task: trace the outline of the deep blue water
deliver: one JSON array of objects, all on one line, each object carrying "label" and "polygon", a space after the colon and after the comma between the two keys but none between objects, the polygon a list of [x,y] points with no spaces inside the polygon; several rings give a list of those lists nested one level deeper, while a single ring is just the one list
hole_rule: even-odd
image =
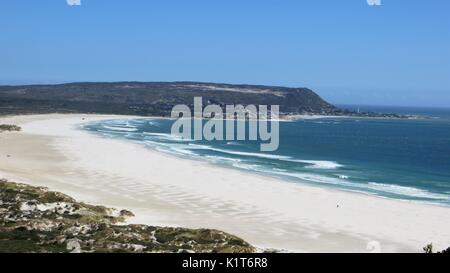
[{"label": "deep blue water", "polygon": [[107,137],[125,139],[138,142],[149,148],[173,154],[180,157],[193,158],[225,166],[272,176],[282,177],[288,182],[313,184],[372,194],[392,198],[422,201],[450,205],[450,118],[450,111],[443,109],[430,110],[412,109],[407,113],[425,115],[434,119],[405,120],[352,118],[330,118],[280,122],[280,148],[274,153],[260,153],[260,143],[252,141],[189,141],[170,136],[171,120],[138,119],[129,121],[117,120],[89,123],[82,126],[86,130]]}]

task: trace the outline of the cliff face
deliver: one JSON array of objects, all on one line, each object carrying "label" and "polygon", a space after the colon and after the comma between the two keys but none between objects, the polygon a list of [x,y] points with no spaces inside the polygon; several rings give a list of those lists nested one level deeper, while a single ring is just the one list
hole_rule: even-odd
[{"label": "cliff face", "polygon": [[223,106],[232,104],[280,105],[280,112],[286,114],[290,113],[297,114],[305,113],[324,114],[332,114],[338,111],[334,106],[326,102],[310,89],[304,88],[293,88],[253,85],[238,85],[190,82],[119,82],[115,83],[75,83],[55,85],[0,86],[0,113],[40,113],[65,112],[143,115],[157,115],[168,116],[173,106],[179,104],[193,105],[193,97],[202,96],[204,104],[218,104]]}]

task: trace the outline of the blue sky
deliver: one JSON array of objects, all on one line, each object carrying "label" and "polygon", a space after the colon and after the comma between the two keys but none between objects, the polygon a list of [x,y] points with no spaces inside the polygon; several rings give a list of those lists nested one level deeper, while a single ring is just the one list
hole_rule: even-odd
[{"label": "blue sky", "polygon": [[382,0],[382,6],[372,8],[363,0],[164,0],[157,1],[131,0],[82,0],[82,6],[68,6],[65,0],[2,0],[0,6],[0,83],[45,83],[52,82],[137,80],[144,81],[172,81],[183,80],[278,85],[312,88],[332,103],[439,106],[450,107],[450,12],[450,0]]}]

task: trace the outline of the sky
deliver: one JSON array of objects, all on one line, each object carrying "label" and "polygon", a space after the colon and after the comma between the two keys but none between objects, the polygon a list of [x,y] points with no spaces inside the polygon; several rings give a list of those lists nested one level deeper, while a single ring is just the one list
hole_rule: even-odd
[{"label": "sky", "polygon": [[[196,81],[277,85],[295,87],[309,87],[331,102],[338,104],[426,106],[450,107],[450,6],[450,0],[381,0],[381,6],[369,6],[366,0],[126,0],[81,0],[81,5],[68,5],[67,0],[2,0],[0,4],[0,84],[53,83],[84,81]],[[75,3],[79,0],[68,0]]]}]

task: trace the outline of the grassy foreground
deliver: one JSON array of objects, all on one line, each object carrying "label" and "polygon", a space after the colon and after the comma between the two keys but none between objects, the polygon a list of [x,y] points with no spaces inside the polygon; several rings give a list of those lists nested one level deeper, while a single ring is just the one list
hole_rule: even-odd
[{"label": "grassy foreground", "polygon": [[238,237],[217,230],[205,229],[192,229],[148,226],[144,225],[129,225],[123,224],[127,217],[133,216],[132,212],[124,210],[119,211],[101,206],[95,206],[78,202],[65,194],[50,191],[45,188],[10,182],[5,180],[0,180],[0,252],[144,252],[203,252],[247,253],[255,252],[255,248]]}]

